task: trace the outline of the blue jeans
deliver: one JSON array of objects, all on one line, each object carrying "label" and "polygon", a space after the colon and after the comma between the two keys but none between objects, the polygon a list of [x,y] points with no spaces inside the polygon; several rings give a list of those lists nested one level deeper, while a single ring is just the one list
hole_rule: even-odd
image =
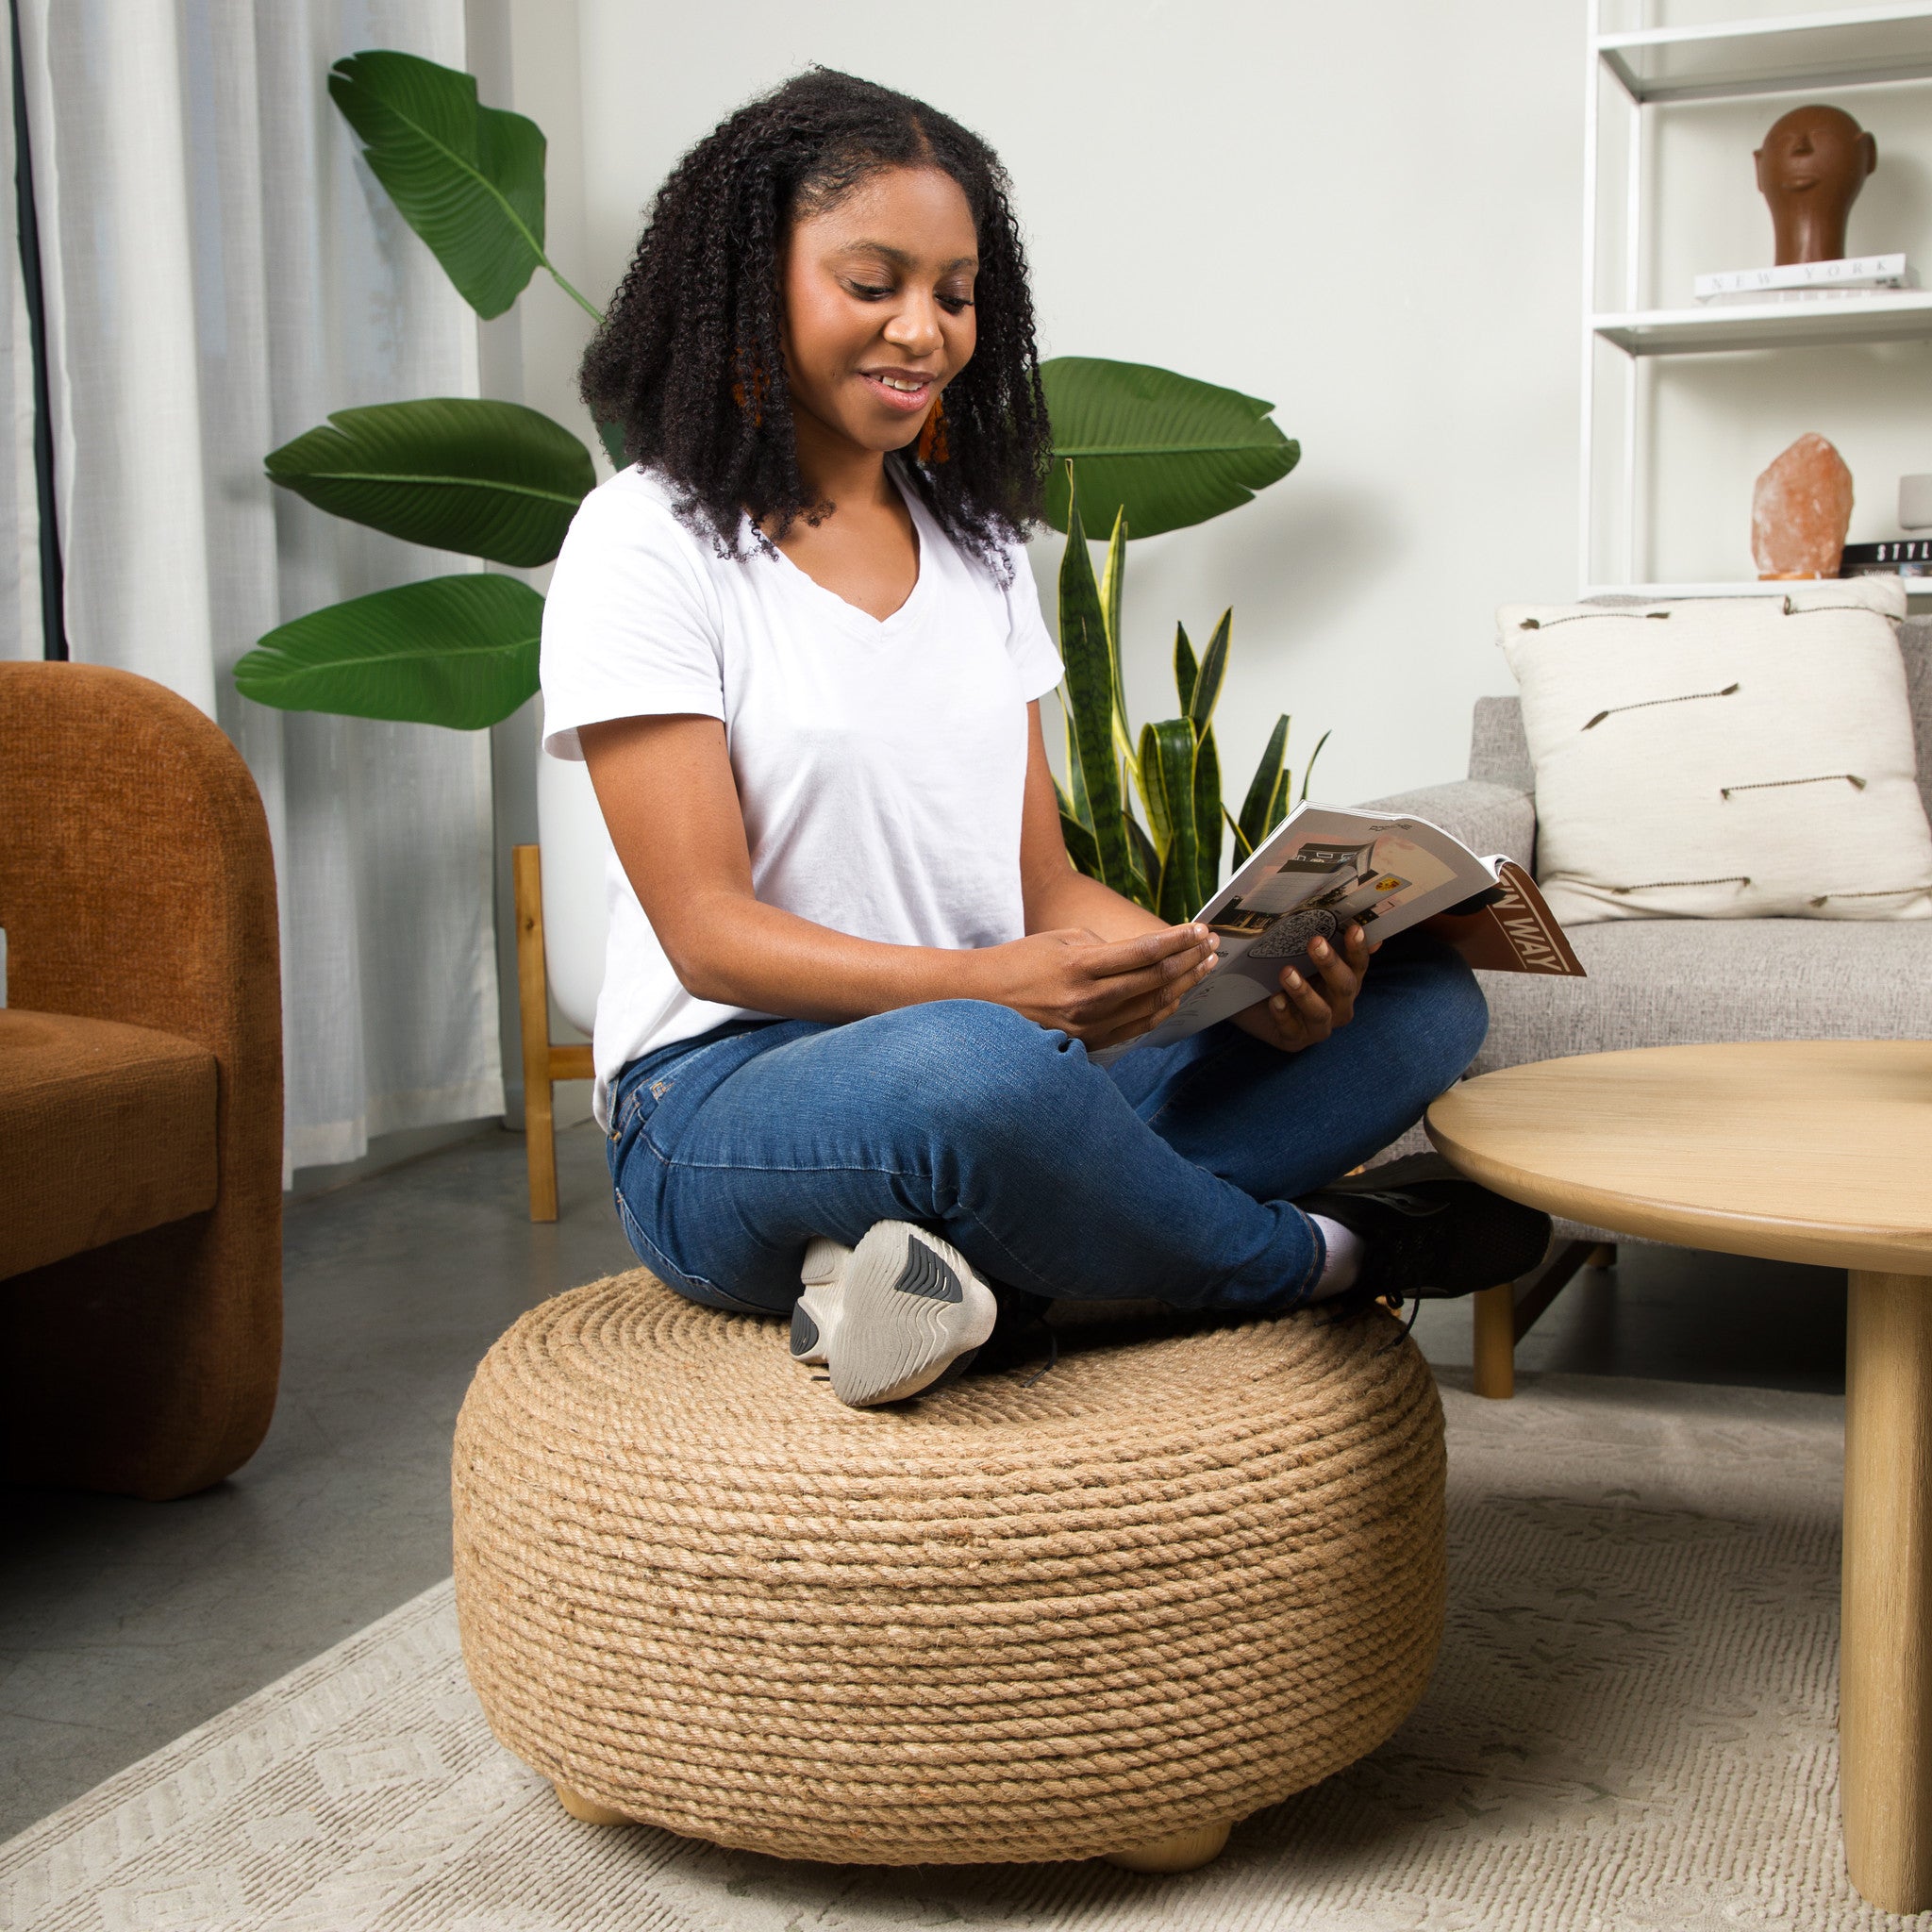
[{"label": "blue jeans", "polygon": [[1224,1023],[1167,1048],[1142,1048],[1102,1070],[1078,1043],[994,1004],[956,1000],[908,1008],[839,1025],[800,1020],[740,1023],[658,1050],[626,1066],[615,1087],[608,1152],[622,1224],[640,1259],[691,1299],[736,1311],[785,1314],[797,1297],[803,1247],[820,1234],[852,1245],[877,1220],[907,1220],[939,1231],[988,1279],[1050,1297],[1152,1298],[1191,1309],[1278,1312],[1305,1300],[1324,1263],[1319,1231],[1291,1203],[1388,1146],[1469,1066],[1487,1028],[1487,1006],[1472,973],[1446,946],[1407,934],[1377,955],[1348,1026],[1301,1054],[1286,1054]]}]

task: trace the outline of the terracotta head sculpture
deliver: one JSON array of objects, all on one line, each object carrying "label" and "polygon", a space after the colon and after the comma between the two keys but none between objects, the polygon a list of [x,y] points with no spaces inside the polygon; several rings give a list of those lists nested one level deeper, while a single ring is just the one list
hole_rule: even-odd
[{"label": "terracotta head sculpture", "polygon": [[1876,140],[1842,109],[1814,104],[1790,110],[1772,126],[1756,157],[1757,185],[1769,204],[1774,217],[1777,265],[1840,259],[1845,257],[1849,210],[1877,163]]}]

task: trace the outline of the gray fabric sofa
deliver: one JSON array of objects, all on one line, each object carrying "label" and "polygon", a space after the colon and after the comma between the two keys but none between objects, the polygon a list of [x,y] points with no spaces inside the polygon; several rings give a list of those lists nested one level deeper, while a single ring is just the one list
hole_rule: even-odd
[{"label": "gray fabric sofa", "polygon": [[[1720,920],[1643,919],[1579,925],[1568,935],[1590,977],[1582,981],[1505,974],[1483,974],[1492,1023],[1472,1073],[1563,1056],[1667,1044],[1791,1038],[1932,1039],[1932,921],[1870,922],[1797,919]],[[1536,836],[1534,779],[1517,698],[1486,696],[1476,703],[1468,778],[1374,801],[1375,808],[1422,816],[1450,830],[1479,853],[1505,853],[1534,871]],[[1932,816],[1932,618],[1907,619],[1900,632],[1917,741],[1919,787]],[[1608,1241],[1605,1233],[1558,1223],[1558,1236]],[[1415,1152],[1428,1144],[1420,1127],[1388,1152]]]}]

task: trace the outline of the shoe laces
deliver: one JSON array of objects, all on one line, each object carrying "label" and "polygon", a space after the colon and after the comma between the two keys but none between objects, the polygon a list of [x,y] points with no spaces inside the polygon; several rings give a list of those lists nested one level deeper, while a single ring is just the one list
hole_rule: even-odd
[{"label": "shoe laces", "polygon": [[1434,1201],[1398,1189],[1380,1191],[1363,1197],[1388,1205],[1399,1212],[1413,1218],[1427,1218],[1445,1212],[1449,1204],[1441,1200]]},{"label": "shoe laces", "polygon": [[[1399,1320],[1404,1297],[1378,1296],[1366,1304],[1349,1305],[1347,1296],[1338,1296],[1330,1303],[1316,1305],[1318,1308],[1325,1309],[1325,1321],[1331,1324],[1352,1319],[1369,1308],[1379,1307]],[[1385,1353],[1399,1346],[1410,1338],[1419,1317],[1422,1302],[1420,1298],[1411,1298],[1407,1319],[1402,1322],[1398,1333],[1376,1353]]]},{"label": "shoe laces", "polygon": [[[1408,1315],[1398,1334],[1377,1353],[1383,1353],[1399,1346],[1410,1338],[1420,1313],[1422,1303],[1421,1298],[1415,1298],[1411,1302]],[[1391,1303],[1385,1302],[1391,1313],[1399,1315],[1402,1301],[1398,1298]]]},{"label": "shoe laces", "polygon": [[1057,1365],[1058,1350],[1057,1331],[1043,1310],[1035,1310],[1033,1317],[1046,1332],[1049,1347],[1048,1359],[1021,1384],[1022,1390],[1029,1390]]}]

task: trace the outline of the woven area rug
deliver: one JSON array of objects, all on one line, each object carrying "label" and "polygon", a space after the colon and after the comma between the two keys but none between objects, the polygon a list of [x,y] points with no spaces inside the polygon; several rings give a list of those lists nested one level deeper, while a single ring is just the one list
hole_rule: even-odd
[{"label": "woven area rug", "polygon": [[544,1784],[494,1745],[466,1686],[444,1584],[0,1847],[0,1925],[24,1928],[490,1932],[669,1928],[729,1932],[857,1932],[927,1925],[1353,1932],[1586,1932],[1586,1928],[1814,1928],[1900,1924],[1861,1905],[1842,1874],[1836,1794],[1835,1691],[1841,1403],[1816,1397],[1550,1375],[1501,1405],[1445,1388],[1451,1443],[1451,1615],[1441,1660],[1424,1706],[1387,1745],[1355,1769],[1244,1824],[1218,1862],[1183,1878],[1140,1878],[1100,1864],[890,1871],[792,1865],[632,1828],[596,1829],[568,1820]]}]

